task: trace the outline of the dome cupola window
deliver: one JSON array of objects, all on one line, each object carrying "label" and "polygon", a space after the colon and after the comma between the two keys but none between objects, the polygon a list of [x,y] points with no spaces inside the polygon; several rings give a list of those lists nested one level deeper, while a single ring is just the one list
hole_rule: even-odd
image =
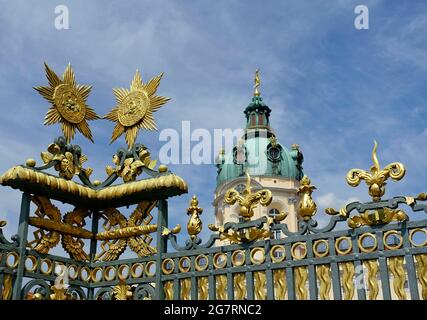
[{"label": "dome cupola window", "polygon": [[245,146],[240,142],[239,141],[239,145],[234,148],[233,151],[233,163],[236,164],[244,164],[246,163],[247,155],[247,151]]},{"label": "dome cupola window", "polygon": [[282,154],[282,147],[278,144],[277,139],[274,135],[270,138],[270,142],[268,146],[267,147],[267,155],[269,160],[273,162],[276,162],[281,161],[282,157],[281,152]]},{"label": "dome cupola window", "polygon": [[256,126],[256,114],[257,113],[253,112],[251,114],[251,126]]}]

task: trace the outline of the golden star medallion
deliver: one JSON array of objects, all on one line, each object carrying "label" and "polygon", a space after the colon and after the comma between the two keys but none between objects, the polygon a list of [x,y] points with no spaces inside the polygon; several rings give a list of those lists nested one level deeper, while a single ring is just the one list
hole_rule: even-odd
[{"label": "golden star medallion", "polygon": [[165,97],[155,95],[161,80],[163,73],[151,79],[148,83],[144,84],[140,74],[137,70],[131,84],[130,89],[122,88],[117,88],[113,89],[117,102],[117,104],[104,118],[116,123],[111,139],[111,143],[126,132],[126,141],[130,149],[134,145],[136,138],[139,129],[153,130],[157,129],[152,112],[156,111],[170,99]]},{"label": "golden star medallion", "polygon": [[92,86],[75,84],[75,76],[70,64],[68,64],[61,79],[52,71],[45,62],[46,76],[50,86],[41,86],[33,88],[52,104],[46,115],[44,125],[51,125],[60,122],[62,125],[62,130],[67,142],[69,142],[73,139],[76,129],[82,133],[87,138],[93,142],[92,133],[86,120],[94,120],[99,118],[95,111],[85,104]]}]

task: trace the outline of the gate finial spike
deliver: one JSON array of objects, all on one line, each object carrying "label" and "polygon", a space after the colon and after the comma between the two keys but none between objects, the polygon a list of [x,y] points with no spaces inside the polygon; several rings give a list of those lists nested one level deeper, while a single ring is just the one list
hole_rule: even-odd
[{"label": "gate finial spike", "polygon": [[251,178],[248,171],[246,171],[246,187],[243,193],[245,194],[243,195],[247,195],[251,194]]},{"label": "gate finial spike", "polygon": [[377,156],[377,152],[378,144],[376,140],[374,140],[374,147],[372,153],[372,159],[374,164],[372,168],[371,166],[371,171],[374,172],[379,172],[380,170],[380,165]]}]

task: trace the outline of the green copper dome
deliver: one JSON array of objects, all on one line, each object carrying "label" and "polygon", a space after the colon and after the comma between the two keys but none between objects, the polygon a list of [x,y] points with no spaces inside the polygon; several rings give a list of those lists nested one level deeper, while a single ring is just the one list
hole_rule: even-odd
[{"label": "green copper dome", "polygon": [[299,181],[303,176],[302,168],[303,156],[297,145],[293,145],[290,150],[278,143],[269,122],[269,118],[271,110],[262,100],[261,96],[254,96],[251,102],[244,112],[247,121],[245,133],[238,145],[228,154],[220,153],[217,164],[217,185],[230,180],[243,176],[247,170],[251,176],[273,176],[291,178]]}]

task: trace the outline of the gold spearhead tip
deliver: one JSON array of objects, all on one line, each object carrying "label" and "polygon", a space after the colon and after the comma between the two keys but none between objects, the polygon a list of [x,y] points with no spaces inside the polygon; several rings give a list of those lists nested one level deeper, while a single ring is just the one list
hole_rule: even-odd
[{"label": "gold spearhead tip", "polygon": [[193,195],[191,202],[191,206],[198,206],[199,203],[196,195]]}]

